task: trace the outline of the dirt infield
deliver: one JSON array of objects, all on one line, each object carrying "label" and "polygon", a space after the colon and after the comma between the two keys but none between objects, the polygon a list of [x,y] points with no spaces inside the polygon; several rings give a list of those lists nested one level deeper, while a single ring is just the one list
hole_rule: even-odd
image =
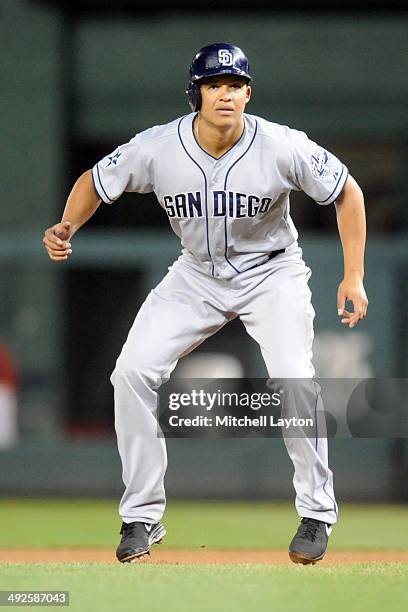
[{"label": "dirt infield", "polygon": [[[150,556],[146,556],[137,563],[170,564],[200,564],[255,563],[279,565],[292,565],[286,551],[248,550],[213,550],[208,549],[182,550],[155,547]],[[49,562],[82,562],[117,563],[112,550],[84,549],[60,549],[56,550],[44,549],[16,549],[10,550],[2,549],[0,553],[0,562],[40,563]],[[408,563],[408,551],[329,551],[321,564],[330,565],[369,562],[396,563],[394,562]]]}]

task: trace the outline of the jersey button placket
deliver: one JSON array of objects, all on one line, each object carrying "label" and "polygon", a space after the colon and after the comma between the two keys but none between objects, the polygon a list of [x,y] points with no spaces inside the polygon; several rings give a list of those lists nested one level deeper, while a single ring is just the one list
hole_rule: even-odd
[{"label": "jersey button placket", "polygon": [[213,191],[221,190],[222,186],[219,182],[219,162],[215,161],[212,166],[211,177],[209,181],[209,205],[210,223],[211,231],[210,229],[211,240],[217,272],[217,277],[222,276],[222,271],[224,256],[224,247],[223,224],[219,222],[224,219],[221,217],[214,217],[214,210]]}]

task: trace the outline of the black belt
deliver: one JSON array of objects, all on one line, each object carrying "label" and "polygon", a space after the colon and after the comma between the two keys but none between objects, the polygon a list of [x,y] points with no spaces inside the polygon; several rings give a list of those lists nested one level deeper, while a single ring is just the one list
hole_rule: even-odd
[{"label": "black belt", "polygon": [[282,249],[276,250],[271,252],[268,256],[268,260],[270,260],[272,259],[278,255],[284,252],[285,252],[286,249],[284,248]]},{"label": "black belt", "polygon": [[[284,252],[285,252],[286,249],[285,248],[277,250],[273,251],[272,250],[269,254],[267,260],[268,261],[274,258],[278,255]],[[246,270],[250,270],[263,264],[267,262],[265,261],[258,264],[256,264],[248,269]]]}]

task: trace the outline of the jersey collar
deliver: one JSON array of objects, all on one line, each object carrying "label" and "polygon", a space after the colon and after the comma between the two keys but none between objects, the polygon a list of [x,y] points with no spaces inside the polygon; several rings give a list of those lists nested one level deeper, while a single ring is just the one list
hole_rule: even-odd
[{"label": "jersey collar", "polygon": [[197,162],[206,166],[220,165],[225,161],[232,162],[241,154],[247,143],[248,138],[247,119],[244,113],[244,129],[240,138],[231,148],[218,158],[213,157],[200,146],[195,137],[193,129],[193,122],[198,113],[192,113],[187,115],[181,120],[179,133],[183,144],[190,156]]},{"label": "jersey collar", "polygon": [[219,157],[217,158],[208,153],[205,149],[202,148],[195,135],[194,128],[194,124],[195,120],[199,113],[195,113],[195,115],[192,120],[191,127],[193,137],[198,147],[202,151],[207,155],[213,160],[218,161],[222,160],[223,157],[228,155],[235,147],[239,146],[240,141],[244,138],[246,130],[246,124],[244,118],[244,128],[242,133],[239,139],[226,151]]}]

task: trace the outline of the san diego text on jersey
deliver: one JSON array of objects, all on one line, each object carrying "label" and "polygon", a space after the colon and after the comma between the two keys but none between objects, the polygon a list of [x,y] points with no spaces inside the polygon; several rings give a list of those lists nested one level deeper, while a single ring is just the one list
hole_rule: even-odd
[{"label": "san diego text on jersey", "polygon": [[[210,193],[210,207],[209,214],[213,217],[225,217],[238,218],[253,217],[267,212],[274,198],[269,197],[263,197],[255,195],[223,190],[217,190]],[[163,196],[163,205],[169,218],[187,218],[202,217],[204,213],[203,203],[204,199],[200,191],[195,192],[179,193],[175,195],[167,195]]]}]

